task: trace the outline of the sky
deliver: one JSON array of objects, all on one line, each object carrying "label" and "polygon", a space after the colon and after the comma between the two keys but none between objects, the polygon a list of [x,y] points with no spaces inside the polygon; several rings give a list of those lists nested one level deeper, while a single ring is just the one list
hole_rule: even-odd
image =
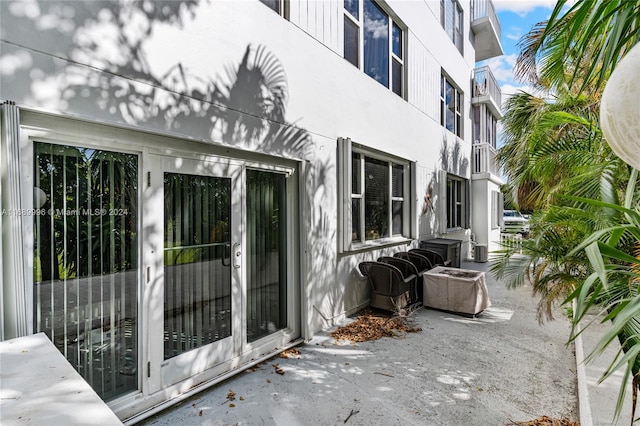
[{"label": "sky", "polygon": [[501,25],[501,43],[504,52],[503,56],[484,61],[479,65],[489,65],[502,90],[503,100],[520,89],[527,90],[528,86],[521,82],[516,81],[513,76],[513,67],[519,52],[517,44],[521,37],[529,31],[536,23],[546,20],[550,15],[556,3],[556,0],[493,0]]}]

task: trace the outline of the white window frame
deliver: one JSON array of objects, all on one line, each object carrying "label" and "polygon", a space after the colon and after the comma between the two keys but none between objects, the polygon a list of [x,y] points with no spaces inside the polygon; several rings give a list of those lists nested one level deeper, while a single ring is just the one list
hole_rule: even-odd
[{"label": "white window frame", "polygon": [[[440,225],[440,231],[443,233],[459,231],[470,227],[470,195],[471,193],[469,180],[463,177],[449,173],[445,170],[439,170],[439,183],[438,206]],[[460,201],[450,200],[449,187],[448,182],[454,181],[459,185],[458,190],[461,195]],[[457,209],[461,209],[461,223],[457,223],[449,224],[449,217],[457,217],[456,212],[451,212],[452,206]]]},{"label": "white window frame", "polygon": [[[441,24],[448,38],[450,38],[456,47],[460,54],[464,54],[464,44],[463,40],[464,26],[464,12],[457,0],[440,0],[440,16]],[[448,6],[452,11],[451,17],[452,21],[448,20],[447,11]]]},{"label": "white window frame", "polygon": [[485,105],[486,121],[486,141],[494,148],[496,148],[497,138],[497,120],[495,116],[494,117]]},{"label": "white window frame", "polygon": [[262,0],[258,0],[276,13],[288,20],[290,15],[290,7],[289,0],[274,0],[273,4],[275,5],[277,9],[275,9],[267,2]]},{"label": "white window frame", "polygon": [[[404,57],[406,57],[406,44],[405,40],[407,28],[398,21],[388,9],[376,1],[370,0],[374,3],[387,15],[389,32],[388,35],[388,50],[389,54],[388,69],[388,83],[387,88],[399,96],[404,98],[406,83],[406,76]],[[344,20],[350,22],[356,26],[358,30],[358,55],[357,64],[352,64],[365,73],[364,66],[364,0],[355,0],[358,4],[358,17],[353,16],[348,9],[344,8],[344,0],[343,0],[344,16]],[[401,65],[401,82],[400,93],[396,93],[393,89],[393,62],[396,61]],[[400,51],[403,57],[397,56],[393,50],[393,29],[394,25],[398,27],[402,33],[400,43]],[[344,49],[346,40],[343,32],[343,57],[345,57],[345,51]]]},{"label": "white window frame", "polygon": [[463,138],[463,129],[462,110],[464,103],[464,93],[443,73],[441,73],[440,107],[441,109],[441,124],[446,130],[450,131],[452,130],[447,129],[447,114],[448,106],[446,100],[446,90],[447,84],[452,87],[453,91],[454,105],[454,120],[452,133],[459,137]]},{"label": "white window frame", "polygon": [[[415,163],[411,161],[355,143],[347,138],[338,138],[338,182],[339,202],[338,206],[339,224],[339,252],[346,252],[364,249],[368,247],[376,247],[401,243],[417,237],[415,191]],[[375,239],[366,240],[365,217],[365,208],[360,208],[360,240],[354,240],[352,232],[353,227],[352,204],[353,199],[364,199],[366,192],[364,184],[364,169],[365,157],[381,160],[389,163],[388,212],[389,234]],[[361,193],[353,193],[352,182],[352,153],[362,154],[360,171],[361,187]],[[403,165],[403,196],[393,196],[392,187],[392,173],[393,165]],[[403,207],[402,230],[401,234],[392,234],[393,221],[392,206],[393,201],[403,201]]]}]

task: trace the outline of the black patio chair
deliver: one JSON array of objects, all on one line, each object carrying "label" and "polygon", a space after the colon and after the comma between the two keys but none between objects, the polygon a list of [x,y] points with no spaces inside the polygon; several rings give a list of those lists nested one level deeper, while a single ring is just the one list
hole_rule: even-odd
[{"label": "black patio chair", "polygon": [[384,256],[377,259],[378,262],[386,263],[394,266],[400,270],[405,280],[413,278],[411,282],[410,297],[410,304],[420,302],[418,290],[419,284],[419,272],[413,263],[405,259],[394,257]]},{"label": "black patio chair", "polygon": [[415,280],[415,278],[405,279],[399,269],[392,265],[386,263],[368,261],[360,263],[358,267],[361,273],[367,277],[371,289],[370,306],[388,311],[395,312],[400,308],[406,307],[410,300],[411,280]]},{"label": "black patio chair", "polygon": [[426,249],[415,248],[408,251],[411,253],[416,253],[421,255],[427,258],[431,263],[433,267],[440,266],[444,266],[451,267],[451,260],[446,260],[438,253],[434,251]]},{"label": "black patio chair", "polygon": [[407,252],[398,252],[394,254],[394,258],[395,257],[407,260],[412,263],[413,263],[417,270],[418,274],[418,283],[417,288],[418,300],[421,304],[423,301],[423,274],[427,271],[434,268],[429,259],[417,253]]}]

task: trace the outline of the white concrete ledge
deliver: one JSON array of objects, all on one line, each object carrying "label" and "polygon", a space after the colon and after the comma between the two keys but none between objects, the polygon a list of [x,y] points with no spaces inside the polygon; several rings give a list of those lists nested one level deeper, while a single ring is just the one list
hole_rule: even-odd
[{"label": "white concrete ledge", "polygon": [[0,342],[0,424],[5,426],[14,425],[121,425],[122,423],[90,386],[67,361],[61,353],[43,333],[32,335]]}]

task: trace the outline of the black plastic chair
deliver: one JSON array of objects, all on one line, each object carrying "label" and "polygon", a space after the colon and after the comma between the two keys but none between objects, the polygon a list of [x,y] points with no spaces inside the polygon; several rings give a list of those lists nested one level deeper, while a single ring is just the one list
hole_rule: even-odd
[{"label": "black plastic chair", "polygon": [[419,272],[413,263],[405,259],[394,257],[385,256],[378,258],[378,262],[386,263],[394,266],[400,270],[405,280],[412,279],[411,284],[410,296],[411,298],[410,303],[415,303],[420,301],[418,292],[419,282]]},{"label": "black plastic chair", "polygon": [[423,304],[423,274],[427,271],[434,268],[429,259],[417,253],[405,252],[398,252],[394,254],[394,258],[395,257],[407,260],[415,265],[418,275],[418,283],[417,287],[418,301]]},{"label": "black plastic chair", "polygon": [[358,267],[362,275],[366,276],[370,285],[371,291],[370,304],[372,307],[394,312],[407,306],[410,300],[411,282],[416,278],[405,279],[401,271],[394,266],[386,263],[368,261],[366,262],[361,262]]},{"label": "black plastic chair", "polygon": [[431,263],[433,267],[438,266],[444,266],[451,267],[451,260],[446,260],[438,253],[434,251],[426,249],[415,248],[408,251],[411,253],[416,253],[421,255],[427,258]]}]

